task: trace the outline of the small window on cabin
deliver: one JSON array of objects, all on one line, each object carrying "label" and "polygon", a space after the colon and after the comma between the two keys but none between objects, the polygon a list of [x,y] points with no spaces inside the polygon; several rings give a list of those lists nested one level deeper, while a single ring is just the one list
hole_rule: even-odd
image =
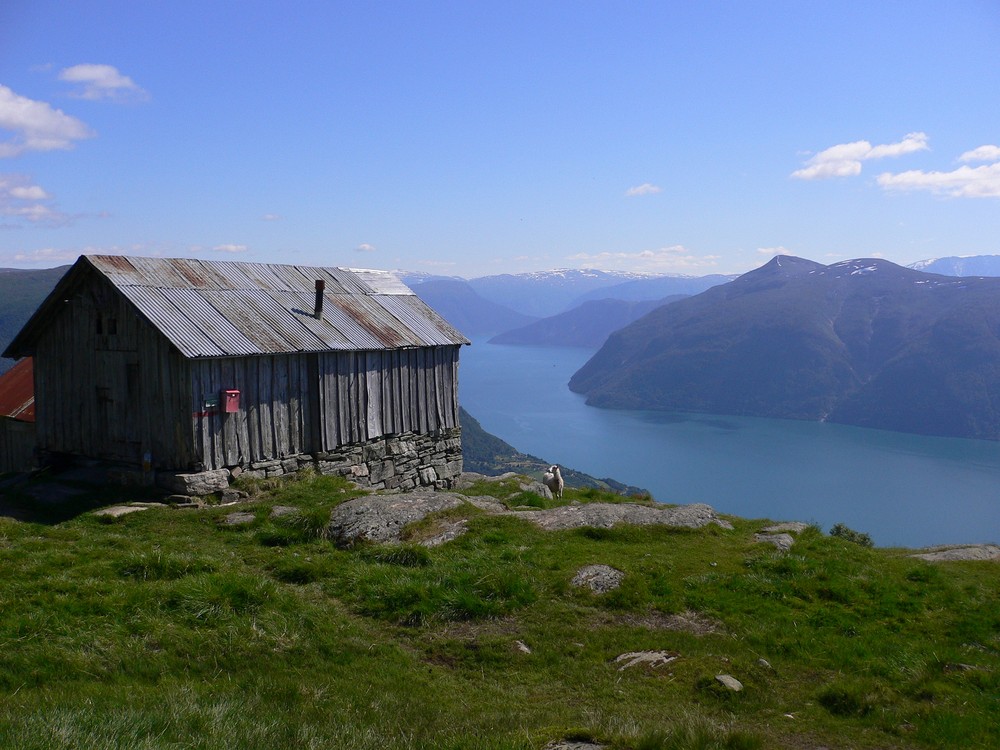
[{"label": "small window on cabin", "polygon": [[117,320],[114,316],[105,314],[98,314],[96,317],[96,331],[97,335],[117,335]]}]

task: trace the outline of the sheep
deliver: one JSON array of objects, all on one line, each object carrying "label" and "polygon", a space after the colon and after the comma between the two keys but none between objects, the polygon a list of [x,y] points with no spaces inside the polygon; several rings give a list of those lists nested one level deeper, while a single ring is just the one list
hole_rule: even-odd
[{"label": "sheep", "polygon": [[555,498],[562,498],[564,487],[564,482],[559,465],[551,465],[549,469],[543,476],[542,481],[551,491]]}]

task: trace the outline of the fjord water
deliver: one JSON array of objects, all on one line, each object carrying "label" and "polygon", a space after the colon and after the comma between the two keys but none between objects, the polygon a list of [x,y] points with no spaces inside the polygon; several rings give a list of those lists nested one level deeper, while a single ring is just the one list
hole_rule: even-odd
[{"label": "fjord water", "polygon": [[837,522],[870,534],[879,546],[924,546],[934,544],[1000,542],[1000,442],[929,437],[821,423],[728,416],[595,409],[567,388],[568,379],[592,355],[592,350],[492,345],[479,339],[461,352],[460,402],[486,429],[526,453],[600,477],[609,477],[650,490],[657,501],[672,503],[706,502],[721,512],[747,517],[816,522],[826,531]]}]

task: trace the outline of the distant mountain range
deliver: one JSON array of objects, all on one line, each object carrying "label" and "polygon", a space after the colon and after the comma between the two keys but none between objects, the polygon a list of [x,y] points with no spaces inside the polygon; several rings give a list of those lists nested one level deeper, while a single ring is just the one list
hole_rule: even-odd
[{"label": "distant mountain range", "polygon": [[[695,294],[718,284],[730,281],[737,276],[713,275],[701,277],[588,270],[563,270],[497,275],[464,280],[460,278],[401,272],[401,278],[420,297],[460,330],[469,335],[498,334],[525,327],[535,321],[575,311],[575,317],[561,318],[550,324],[539,321],[539,327],[517,334],[505,343],[526,343],[598,347],[611,331],[628,323],[657,306],[666,298]],[[600,307],[582,307],[586,302],[615,300]],[[602,311],[607,313],[613,326],[599,319]],[[574,343],[562,343],[575,328]],[[599,325],[589,331],[591,320]]]},{"label": "distant mountain range", "polygon": [[982,255],[978,256],[953,256],[919,261],[907,267],[924,272],[963,277],[970,276],[1000,276],[1000,255]]},{"label": "distant mountain range", "polygon": [[495,344],[598,348],[604,343],[610,334],[661,306],[684,298],[688,295],[673,295],[660,300],[646,301],[628,301],[620,299],[604,299],[585,302],[573,309],[494,336],[488,342]]},{"label": "distant mountain range", "polygon": [[[70,266],[62,266],[48,269],[32,270],[0,268],[0,347],[1,352],[27,321],[40,303],[44,299]],[[0,357],[0,373],[5,372],[15,364],[14,360]]]},{"label": "distant mountain range", "polygon": [[1000,440],[1000,279],[951,277],[923,273],[877,259],[852,260],[828,266],[790,256],[780,256],[735,281],[660,308],[610,336],[605,345],[571,378],[570,389],[587,395],[589,404],[606,407],[673,410],[829,421],[915,433]]},{"label": "distant mountain range", "polygon": [[[583,295],[630,281],[644,279],[647,275],[632,273],[608,271],[562,269],[529,273],[488,276],[472,279],[468,282],[480,295],[490,300],[535,317],[547,317],[565,311],[579,304]],[[614,295],[600,295],[606,297]]]},{"label": "distant mountain range", "polygon": [[467,335],[485,335],[520,327],[532,322],[537,318],[518,312],[506,306],[482,297],[467,281],[455,279],[431,279],[415,285],[411,287],[420,299],[430,306],[455,327]]}]

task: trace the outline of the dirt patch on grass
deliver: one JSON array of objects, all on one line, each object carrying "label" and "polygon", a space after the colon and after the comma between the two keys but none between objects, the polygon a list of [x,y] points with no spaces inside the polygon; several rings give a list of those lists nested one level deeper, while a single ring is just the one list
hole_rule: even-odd
[{"label": "dirt patch on grass", "polygon": [[659,612],[652,612],[640,614],[628,614],[608,616],[602,624],[620,626],[639,627],[654,630],[661,630],[685,632],[700,636],[725,632],[723,625],[719,622],[695,612],[687,611],[682,613],[672,614],[667,614]]}]

